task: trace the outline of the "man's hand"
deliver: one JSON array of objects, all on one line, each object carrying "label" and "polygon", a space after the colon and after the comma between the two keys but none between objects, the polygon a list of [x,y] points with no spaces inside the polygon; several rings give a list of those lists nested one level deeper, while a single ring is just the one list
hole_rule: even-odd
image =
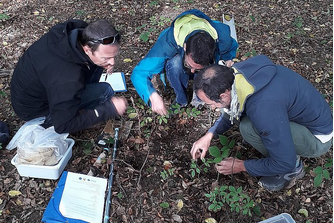
[{"label": "man's hand", "polygon": [[246,171],[243,160],[241,160],[231,157],[230,157],[221,161],[220,163],[216,164],[216,168],[218,172],[224,175],[235,174],[244,171]]},{"label": "man's hand", "polygon": [[207,133],[193,144],[191,151],[192,160],[193,159],[195,159],[199,158],[203,159],[204,158],[209,147],[212,139],[213,138],[213,134],[209,132]]},{"label": "man's hand", "polygon": [[121,115],[123,115],[125,112],[127,108],[128,104],[126,98],[122,97],[113,97],[112,96],[111,101],[114,105],[116,109],[118,114]]},{"label": "man's hand", "polygon": [[227,67],[230,67],[235,63],[231,60],[227,60],[229,61],[225,61],[225,63]]},{"label": "man's hand", "polygon": [[164,104],[162,97],[156,92],[153,92],[150,97],[149,99],[150,99],[152,111],[157,113],[161,115],[167,115],[167,111]]}]

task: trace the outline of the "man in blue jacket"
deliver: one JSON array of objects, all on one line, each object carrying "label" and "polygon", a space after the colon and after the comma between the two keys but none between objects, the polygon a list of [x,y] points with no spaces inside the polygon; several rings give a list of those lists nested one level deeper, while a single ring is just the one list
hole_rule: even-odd
[{"label": "man in blue jacket", "polygon": [[153,75],[159,74],[165,71],[168,80],[176,95],[175,103],[185,107],[188,103],[187,92],[187,85],[190,76],[209,65],[217,62],[223,59],[229,67],[233,64],[232,59],[235,57],[238,46],[237,42],[230,36],[230,31],[229,26],[218,21],[211,20],[209,17],[200,11],[195,9],[186,11],[181,14],[172,22],[171,26],[162,32],[155,44],[145,57],[134,69],[131,76],[131,80],[139,95],[145,103],[151,106],[153,111],[161,115],[168,114],[162,98],[155,90],[151,82]]},{"label": "man in blue jacket", "polygon": [[215,65],[198,74],[194,81],[195,91],[198,97],[213,108],[220,108],[224,109],[221,116],[203,137],[194,143],[191,151],[192,159],[204,158],[213,137],[223,133],[231,127],[233,123],[240,122],[239,127],[243,138],[255,148],[266,157],[259,159],[241,160],[230,157],[216,165],[217,171],[225,175],[246,171],[253,176],[261,176],[259,183],[265,188],[273,191],[282,189],[305,175],[300,157],[317,157],[326,153],[332,145],[333,121],[331,109],[321,94],[304,78],[288,68],[275,64],[265,56],[261,55],[236,64],[231,68]]},{"label": "man in blue jacket", "polygon": [[47,116],[43,127],[54,125],[56,133],[71,133],[91,127],[98,123],[105,121],[111,117],[121,115],[125,112],[127,105],[126,99],[122,97],[113,97],[114,91],[108,83],[98,83],[103,70],[111,73],[114,66],[115,58],[119,51],[119,45],[120,35],[112,25],[106,20],[99,20],[89,24],[80,20],[70,20],[56,25],[47,33],[32,45],[21,57],[14,71],[11,83],[11,101],[14,110],[19,117],[26,121],[39,117]]}]

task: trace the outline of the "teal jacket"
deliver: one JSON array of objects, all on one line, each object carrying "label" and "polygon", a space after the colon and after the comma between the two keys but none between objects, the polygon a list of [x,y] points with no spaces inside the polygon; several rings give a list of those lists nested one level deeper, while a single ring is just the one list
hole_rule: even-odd
[{"label": "teal jacket", "polygon": [[215,62],[222,60],[232,60],[236,55],[236,51],[238,47],[238,43],[230,35],[230,30],[229,26],[218,21],[212,20],[209,17],[199,10],[194,9],[186,11],[181,14],[172,22],[171,26],[164,30],[160,35],[156,43],[148,53],[143,60],[140,61],[133,71],[131,76],[131,80],[140,97],[141,97],[146,104],[149,104],[149,98],[152,93],[156,91],[151,82],[153,75],[162,73],[164,69],[166,61],[177,54],[184,55],[183,44],[188,38],[197,32],[203,30],[209,33],[216,41],[216,45]]}]

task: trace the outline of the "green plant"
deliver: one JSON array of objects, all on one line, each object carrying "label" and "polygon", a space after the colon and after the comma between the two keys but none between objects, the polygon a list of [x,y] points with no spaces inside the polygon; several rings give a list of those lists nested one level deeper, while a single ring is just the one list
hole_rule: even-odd
[{"label": "green plant", "polygon": [[196,107],[192,107],[194,108],[188,108],[186,109],[186,113],[188,116],[189,117],[194,117],[194,118],[198,117],[198,116],[200,113],[199,109],[198,111]]},{"label": "green plant", "polygon": [[4,98],[8,95],[3,91],[0,91],[0,96]]},{"label": "green plant", "polygon": [[223,135],[219,135],[219,141],[222,146],[222,148],[220,148],[217,146],[213,146],[209,148],[209,154],[215,158],[213,159],[208,160],[208,162],[218,163],[220,162],[229,155],[230,151],[234,146],[235,144],[235,140],[231,140],[230,143],[227,137]]},{"label": "green plant", "polygon": [[175,168],[169,168],[171,169],[161,171],[160,173],[160,177],[161,176],[163,180],[165,180],[169,177],[173,175],[174,175]]},{"label": "green plant", "polygon": [[161,125],[163,121],[166,125],[168,121],[167,119],[169,118],[169,117],[168,113],[167,115],[161,115],[157,117],[158,123]]},{"label": "green plant", "polygon": [[120,191],[117,195],[118,200],[119,199],[122,199],[124,197],[122,193]]},{"label": "green plant", "polygon": [[162,204],[161,202],[159,206],[163,208],[169,208],[169,206],[170,206],[168,202],[162,202]]},{"label": "green plant", "polygon": [[210,167],[210,164],[206,161],[207,160],[203,158],[202,160],[204,167],[198,165],[196,161],[197,160],[193,160],[191,161],[190,170],[189,169],[190,173],[190,174],[192,178],[195,177],[196,173],[199,174],[200,174],[202,170],[206,173],[208,172],[208,167]]},{"label": "green plant", "polygon": [[6,14],[0,13],[0,20],[4,21],[9,19],[10,17]]},{"label": "green plant", "polygon": [[244,57],[255,56],[257,55],[257,53],[253,48],[251,51],[246,53],[244,56]]},{"label": "green plant", "polygon": [[87,155],[89,155],[92,151],[93,146],[94,144],[94,140],[90,140],[88,141],[84,141],[82,145],[84,154]]},{"label": "green plant", "polygon": [[[252,216],[252,212],[251,212],[255,205],[255,202],[252,200],[250,198],[247,194],[242,191],[242,187],[236,188],[233,186],[225,186],[227,185],[219,187],[214,188],[214,190],[209,193],[204,195],[210,200],[208,201],[212,202],[208,208],[210,211],[218,212],[217,211],[221,210],[224,205],[225,204],[229,205],[231,211],[236,211],[234,212],[240,213],[240,211],[243,215],[247,215]],[[256,209],[257,212],[260,209]]]},{"label": "green plant", "polygon": [[314,179],[314,187],[316,187],[320,186],[323,181],[323,179],[329,180],[330,179],[330,175],[328,169],[330,169],[333,165],[333,161],[332,159],[328,159],[326,163],[325,162],[324,167],[318,166],[317,167],[313,169],[314,174],[316,175]]}]

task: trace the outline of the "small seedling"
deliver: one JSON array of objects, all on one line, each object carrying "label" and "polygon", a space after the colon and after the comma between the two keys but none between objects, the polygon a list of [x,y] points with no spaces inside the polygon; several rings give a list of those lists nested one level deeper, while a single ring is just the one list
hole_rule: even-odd
[{"label": "small seedling", "polygon": [[196,162],[196,160],[192,160],[190,167],[190,174],[192,178],[194,178],[196,174],[200,174],[203,169],[203,172],[207,173],[208,171],[208,167],[210,167],[210,163],[204,158],[202,160],[204,167],[203,166],[199,166]]},{"label": "small seedling", "polygon": [[208,162],[218,163],[222,161],[223,159],[228,157],[231,149],[233,148],[235,144],[235,140],[231,140],[230,143],[227,137],[223,135],[219,135],[219,139],[221,146],[222,144],[222,149],[217,146],[213,146],[209,148],[209,151],[210,155],[214,157],[213,161],[212,159],[208,160]]},{"label": "small seedling", "polygon": [[[243,215],[247,215],[252,216],[251,212],[255,205],[254,201],[250,199],[250,198],[247,194],[242,191],[242,187],[236,188],[232,186],[220,186],[222,187],[217,187],[212,191],[208,194],[204,194],[209,200],[211,203],[208,209],[211,211],[217,212],[217,211],[221,210],[224,205],[225,204],[229,205],[231,210],[236,212],[239,213],[241,212]],[[255,210],[258,212],[258,208]]]},{"label": "small seedling", "polygon": [[333,160],[332,159],[328,159],[326,163],[325,162],[324,167],[318,166],[317,167],[313,169],[314,174],[316,174],[315,178],[314,179],[314,187],[317,187],[321,185],[323,181],[323,179],[329,180],[330,179],[330,175],[328,169],[330,169],[331,168],[333,164]]},{"label": "small seedling", "polygon": [[117,198],[120,199],[122,199],[124,197],[122,193],[121,192],[117,194]]},{"label": "small seedling", "polygon": [[168,113],[167,115],[158,116],[158,118],[157,116],[158,122],[160,125],[164,122],[166,125],[168,121],[167,118],[168,120],[169,116]]},{"label": "small seedling", "polygon": [[162,204],[161,202],[159,206],[163,208],[169,208],[169,206],[170,206],[168,202],[162,202]]},{"label": "small seedling", "polygon": [[163,180],[165,180],[169,177],[173,175],[174,175],[175,168],[169,168],[171,169],[161,171],[160,173],[160,177],[161,176]]}]

